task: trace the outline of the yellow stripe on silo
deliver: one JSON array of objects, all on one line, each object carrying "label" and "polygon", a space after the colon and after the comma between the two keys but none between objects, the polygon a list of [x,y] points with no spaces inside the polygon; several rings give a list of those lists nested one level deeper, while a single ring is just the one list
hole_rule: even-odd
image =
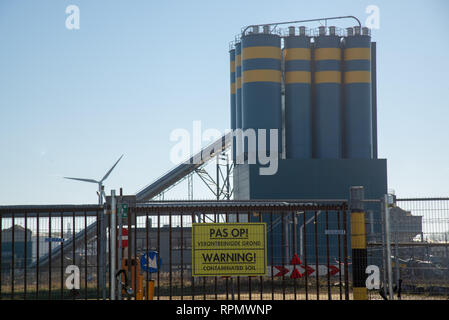
[{"label": "yellow stripe on silo", "polygon": [[243,83],[256,82],[281,82],[281,72],[278,70],[274,70],[263,69],[259,70],[252,70],[244,71],[243,74]]},{"label": "yellow stripe on silo", "polygon": [[344,50],[344,59],[345,61],[352,60],[370,60],[371,56],[371,52],[370,48],[349,48]]},{"label": "yellow stripe on silo", "polygon": [[236,87],[237,89],[241,89],[242,86],[241,85],[242,82],[241,77],[237,77],[236,80]]},{"label": "yellow stripe on silo", "polygon": [[341,72],[339,71],[317,71],[319,72],[315,72],[315,82],[316,84],[327,83],[336,83],[340,84],[341,82]]},{"label": "yellow stripe on silo", "polygon": [[371,75],[370,71],[349,71],[344,73],[344,80],[345,84],[358,83],[370,83],[371,81]]},{"label": "yellow stripe on silo", "polygon": [[365,217],[365,213],[363,212],[352,212],[351,215],[351,245],[352,249],[366,249],[366,232]]},{"label": "yellow stripe on silo", "polygon": [[231,72],[235,72],[235,61],[231,61],[230,66],[230,70]]},{"label": "yellow stripe on silo", "polygon": [[235,60],[235,65],[236,67],[240,67],[241,65],[241,55],[239,54],[240,55],[236,55]]},{"label": "yellow stripe on silo", "polygon": [[289,72],[285,72],[285,80],[286,84],[301,83],[311,84],[311,72],[307,71],[287,71]]},{"label": "yellow stripe on silo", "polygon": [[236,92],[236,84],[235,83],[231,83],[231,94],[235,94]]},{"label": "yellow stripe on silo", "polygon": [[339,48],[316,48],[314,52],[315,55],[314,58],[316,61],[323,60],[341,60],[341,49]]},{"label": "yellow stripe on silo", "polygon": [[308,48],[291,48],[285,50],[285,59],[286,61],[293,60],[311,60],[311,50]]},{"label": "yellow stripe on silo", "polygon": [[269,46],[258,46],[254,47],[251,47],[243,48],[242,56],[244,60],[251,59],[266,58],[277,59],[281,59],[281,50],[279,47]]}]

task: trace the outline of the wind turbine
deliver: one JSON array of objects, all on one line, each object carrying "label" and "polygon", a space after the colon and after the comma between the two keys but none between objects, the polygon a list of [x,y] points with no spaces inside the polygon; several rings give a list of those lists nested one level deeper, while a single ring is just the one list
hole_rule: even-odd
[{"label": "wind turbine", "polygon": [[103,187],[103,183],[108,177],[123,156],[124,155],[122,155],[104,176],[101,180],[98,181],[93,179],[76,178],[70,177],[65,177],[63,178],[68,179],[75,180],[85,182],[94,183],[98,184],[98,191],[97,193],[99,197],[99,205],[103,205],[103,194],[104,192]]}]

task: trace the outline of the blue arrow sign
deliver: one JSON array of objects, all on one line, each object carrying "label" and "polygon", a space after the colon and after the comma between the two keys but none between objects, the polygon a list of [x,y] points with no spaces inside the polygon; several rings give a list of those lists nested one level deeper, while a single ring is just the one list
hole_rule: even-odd
[{"label": "blue arrow sign", "polygon": [[149,252],[141,256],[140,261],[140,265],[142,270],[150,273],[154,273],[157,272],[161,264],[161,259],[159,256],[157,251],[149,251]]}]

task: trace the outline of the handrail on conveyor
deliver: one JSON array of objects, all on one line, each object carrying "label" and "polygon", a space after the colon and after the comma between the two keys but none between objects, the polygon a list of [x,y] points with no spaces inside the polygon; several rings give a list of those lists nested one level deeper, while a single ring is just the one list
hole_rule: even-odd
[{"label": "handrail on conveyor", "polygon": [[232,132],[229,132],[224,135],[215,141],[206,146],[187,160],[179,164],[164,174],[159,177],[152,183],[139,190],[136,194],[136,201],[146,201],[151,199],[165,190],[169,187],[212,159],[216,154],[217,150],[221,152],[229,148],[231,144]]}]

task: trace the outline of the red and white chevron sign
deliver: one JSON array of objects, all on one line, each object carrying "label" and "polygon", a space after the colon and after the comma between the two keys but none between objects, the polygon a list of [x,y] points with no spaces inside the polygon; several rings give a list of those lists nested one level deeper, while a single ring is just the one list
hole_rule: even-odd
[{"label": "red and white chevron sign", "polygon": [[[302,265],[295,265],[273,266],[273,268],[270,266],[267,267],[267,275],[271,277],[272,273],[276,277],[281,277],[300,278],[304,277],[306,272],[308,277],[312,277],[316,276],[316,265],[306,265],[308,266]],[[328,272],[332,276],[338,276],[341,272],[342,276],[344,273],[344,269],[341,264],[341,268],[338,264],[336,265],[329,265],[329,267],[326,265],[318,265],[318,276],[327,276]]]}]

